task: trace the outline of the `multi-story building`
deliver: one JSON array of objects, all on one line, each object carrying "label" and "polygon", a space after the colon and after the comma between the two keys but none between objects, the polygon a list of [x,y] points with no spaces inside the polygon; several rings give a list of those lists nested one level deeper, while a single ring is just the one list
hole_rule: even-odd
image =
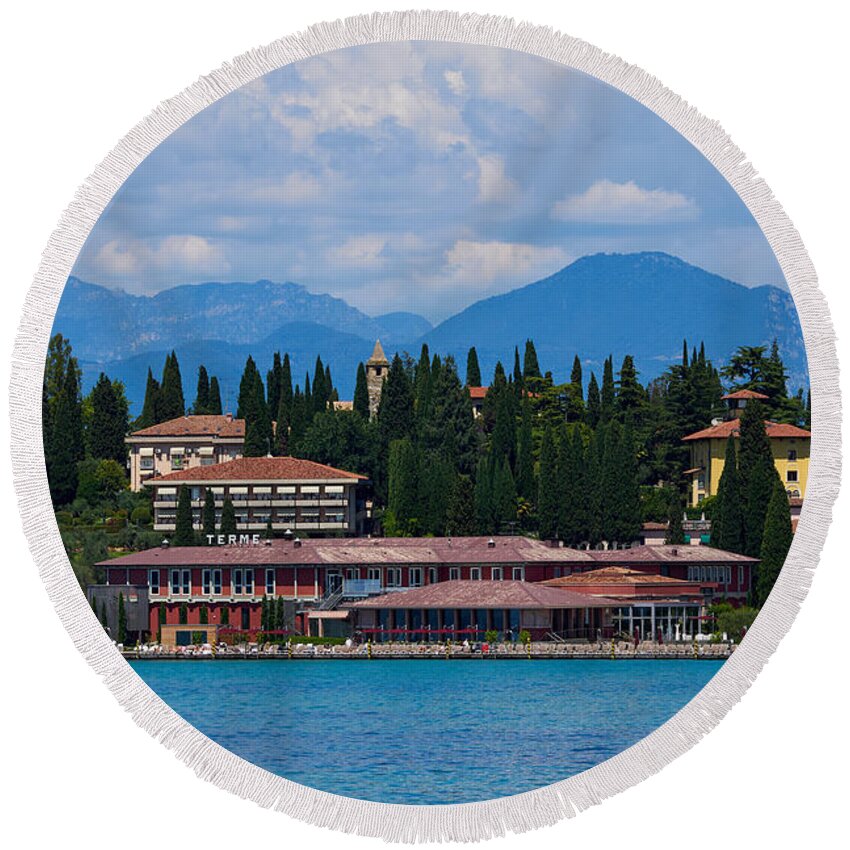
[{"label": "multi-story building", "polygon": [[207,491],[215,498],[217,528],[220,524],[223,503],[228,497],[234,505],[238,532],[242,533],[261,532],[271,523],[272,530],[350,535],[363,534],[366,528],[366,477],[307,460],[290,457],[249,457],[212,465],[198,465],[145,481],[144,485],[153,491],[154,529],[165,532],[174,531],[179,488],[184,485],[190,489],[195,529],[202,530],[202,510]]},{"label": "multi-story building", "polygon": [[245,433],[245,420],[226,415],[190,415],[176,418],[135,432],[124,439],[129,451],[128,463],[130,475],[130,488],[138,492],[149,479],[202,466],[209,466],[242,457]]},{"label": "multi-story building", "polygon": [[488,582],[540,582],[612,566],[669,579],[664,587],[685,582],[709,583],[713,594],[739,604],[747,599],[756,559],[704,546],[639,546],[623,550],[577,550],[523,537],[415,538],[330,538],[261,540],[245,534],[245,541],[237,544],[187,547],[164,546],[103,561],[100,566],[114,595],[123,588],[148,588],[151,635],[155,635],[161,623],[225,624],[245,630],[259,630],[263,597],[282,600],[291,614],[292,630],[303,634],[318,629],[318,621],[339,618],[342,609],[356,600],[444,582],[480,582],[483,590]]},{"label": "multi-story building", "polygon": [[[725,463],[726,444],[730,434],[737,439],[740,433],[740,419],[736,417],[714,423],[709,427],[685,437],[684,441],[690,444],[690,468],[685,472],[689,479],[688,502],[690,506],[695,507],[708,497],[716,495]],[[764,421],[775,465],[790,499],[804,499],[809,467],[811,432],[795,425]],[[725,396],[730,415],[734,416],[750,400],[761,400],[767,397],[761,394],[746,390]]]}]

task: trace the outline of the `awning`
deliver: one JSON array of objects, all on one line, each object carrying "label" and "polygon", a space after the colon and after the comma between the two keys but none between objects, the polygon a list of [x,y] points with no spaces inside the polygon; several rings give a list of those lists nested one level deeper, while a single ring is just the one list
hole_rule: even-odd
[{"label": "awning", "polygon": [[211,446],[201,446],[199,449],[200,456],[206,457],[213,456],[214,452],[214,448]]},{"label": "awning", "polygon": [[256,494],[269,494],[272,492],[272,488],[269,486],[255,486],[252,491]]},{"label": "awning", "polygon": [[350,612],[347,610],[311,610],[308,615],[308,619],[333,619],[340,620],[347,619]]},{"label": "awning", "polygon": [[178,492],[176,487],[157,487],[156,490],[158,495],[174,495]]},{"label": "awning", "polygon": [[153,447],[140,447],[139,452],[139,456],[150,457],[154,455],[154,451]]},{"label": "awning", "polygon": [[248,494],[248,486],[236,486],[234,487],[230,487],[230,494]]},{"label": "awning", "polygon": [[186,450],[183,448],[175,448],[177,447],[170,449],[170,454],[173,455],[182,455],[186,453]]}]

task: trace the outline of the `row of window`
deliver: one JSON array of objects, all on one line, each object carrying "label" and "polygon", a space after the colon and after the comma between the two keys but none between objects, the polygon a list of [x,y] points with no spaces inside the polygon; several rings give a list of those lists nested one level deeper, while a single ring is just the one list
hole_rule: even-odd
[{"label": "row of window", "polygon": [[[717,565],[705,566],[692,566],[688,566],[688,580],[691,581],[724,584],[730,584],[732,575],[730,566],[721,566]],[[738,570],[738,586],[743,587],[745,580],[745,567],[739,565]]]},{"label": "row of window", "polygon": [[[269,522],[289,524],[306,523],[344,523],[346,518],[344,511],[329,510],[321,511],[302,510],[298,515],[293,511],[277,511],[258,509],[251,512],[236,509],[235,514],[237,524],[259,523],[264,524]],[[156,523],[161,524],[176,523],[176,512],[169,510],[156,510]],[[197,527],[201,522],[200,512],[194,511],[194,522]],[[221,511],[216,511],[216,522],[221,523]]]}]

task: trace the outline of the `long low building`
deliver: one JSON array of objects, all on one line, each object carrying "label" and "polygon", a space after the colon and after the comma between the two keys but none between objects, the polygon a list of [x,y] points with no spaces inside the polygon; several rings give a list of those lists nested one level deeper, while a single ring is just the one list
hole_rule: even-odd
[{"label": "long low building", "polygon": [[712,583],[716,594],[738,604],[746,600],[756,559],[703,546],[642,546],[613,551],[590,551],[559,547],[525,537],[403,538],[324,538],[263,541],[258,534],[244,533],[235,544],[186,547],[164,546],[109,559],[98,564],[112,589],[124,586],[148,587],[151,633],[155,634],[161,622],[220,623],[223,616],[229,624],[244,629],[259,629],[263,597],[281,599],[294,607],[294,629],[307,634],[310,611],[331,610],[369,597],[452,581],[489,582],[541,582],[599,569],[603,566],[623,566],[650,575]]}]

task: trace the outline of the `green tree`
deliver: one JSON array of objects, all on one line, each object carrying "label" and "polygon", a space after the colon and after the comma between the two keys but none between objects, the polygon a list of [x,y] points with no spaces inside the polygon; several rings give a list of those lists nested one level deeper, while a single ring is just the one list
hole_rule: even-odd
[{"label": "green tree", "polygon": [[213,375],[210,380],[209,389],[209,395],[208,412],[213,415],[222,415],[223,411],[221,395],[218,378]]},{"label": "green tree", "polygon": [[355,389],[353,399],[353,410],[367,421],[370,417],[368,389],[367,378],[364,364],[360,362],[357,367]]},{"label": "green tree", "polygon": [[117,642],[122,645],[126,642],[127,636],[127,617],[123,592],[119,592],[118,596],[117,617]]},{"label": "green tree", "polygon": [[245,436],[243,451],[244,457],[263,457],[270,453],[273,443],[273,437],[271,421],[266,403],[264,386],[253,358],[249,355],[240,383],[237,417],[245,420]]},{"label": "green tree", "polygon": [[474,490],[474,510],[477,530],[479,534],[489,534],[495,532],[495,510],[493,500],[493,482],[492,465],[488,457],[483,457],[478,461]]},{"label": "green tree", "polygon": [[173,350],[167,357],[165,362],[162,379],[158,396],[157,417],[160,422],[167,421],[184,416],[186,407],[179,364],[176,354]]},{"label": "green tree", "polygon": [[198,369],[198,376],[196,393],[196,397],[192,408],[192,412],[197,415],[202,415],[210,413],[210,386],[208,373],[204,365],[200,365]]},{"label": "green tree", "polygon": [[205,625],[209,623],[209,609],[207,605],[202,605],[199,609],[199,620],[200,624]]},{"label": "green tree", "polygon": [[744,516],[742,496],[738,472],[737,448],[734,435],[730,434],[726,442],[724,465],[718,485],[717,502],[712,519],[711,538],[711,545],[723,550],[740,554],[744,548]]},{"label": "green tree", "polygon": [[205,492],[204,504],[202,511],[202,525],[205,542],[207,535],[214,535],[216,532],[216,515],[215,498],[211,489],[207,488]]},{"label": "green tree", "polygon": [[447,534],[458,536],[469,536],[475,534],[476,530],[475,503],[475,486],[470,476],[466,475],[455,476],[449,503],[446,527]]},{"label": "green tree", "polygon": [[617,412],[623,420],[636,414],[644,401],[645,395],[644,390],[638,380],[638,376],[632,355],[625,355],[618,377],[616,403]]},{"label": "green tree", "polygon": [[778,474],[774,481],[774,486],[767,512],[761,546],[760,562],[757,568],[756,595],[759,607],[764,605],[778,577],[787,557],[793,538],[793,534],[788,496]]},{"label": "green tree", "polygon": [[493,474],[493,494],[492,498],[497,526],[497,530],[511,530],[517,519],[517,494],[514,481],[508,461],[504,457],[499,461],[495,463]]},{"label": "green tree", "polygon": [[90,394],[91,416],[87,434],[87,441],[89,452],[93,458],[114,460],[123,466],[127,459],[127,449],[124,441],[128,428],[128,414],[126,400],[109,378],[102,371]]},{"label": "green tree", "polygon": [[352,411],[340,411],[333,413],[329,411],[316,416],[304,435],[300,443],[299,456],[341,469],[365,475],[371,479],[375,475],[378,448],[377,431],[375,425]]},{"label": "green tree", "polygon": [[528,398],[523,398],[521,405],[521,420],[517,444],[516,473],[516,487],[518,496],[532,503],[536,497],[536,491],[534,473],[533,438],[531,404]]},{"label": "green tree", "polygon": [[587,394],[586,417],[587,424],[593,429],[597,427],[601,418],[601,400],[599,387],[594,373],[591,373]]},{"label": "green tree", "polygon": [[481,372],[476,349],[474,346],[469,349],[467,357],[466,378],[466,386],[481,386]]},{"label": "green tree", "polygon": [[45,455],[49,486],[54,506],[70,503],[75,496],[78,482],[77,464],[83,457],[84,450],[79,372],[75,358],[69,358],[62,386],[55,404],[53,416],[53,431],[46,446]]},{"label": "green tree", "polygon": [[762,406],[757,402],[751,401],[744,409],[740,422],[738,469],[744,516],[744,554],[754,557],[760,557],[762,540],[768,506],[777,476],[769,440],[764,423]]},{"label": "green tree", "polygon": [[288,404],[282,394],[278,403],[274,434],[273,454],[278,457],[284,457],[290,454],[290,418],[292,406],[291,400]]},{"label": "green tree", "polygon": [[567,410],[566,415],[567,421],[571,423],[584,421],[585,409],[583,390],[583,379],[581,362],[577,354],[573,362],[570,379],[570,382],[567,387]]},{"label": "green tree", "polygon": [[196,543],[193,521],[193,515],[191,493],[190,489],[185,485],[180,485],[178,492],[178,498],[176,511],[175,530],[171,543],[176,546],[192,546]]},{"label": "green tree", "polygon": [[282,362],[280,352],[276,351],[273,356],[273,364],[272,369],[267,372],[266,385],[266,389],[267,407],[270,415],[276,415],[280,404],[282,371]]},{"label": "green tree", "polygon": [[583,538],[582,509],[583,493],[581,489],[583,481],[583,449],[579,427],[563,430],[559,446],[557,470],[558,502],[558,536],[566,545],[575,545],[581,543]]},{"label": "green tree", "polygon": [[606,422],[610,420],[615,411],[615,386],[613,372],[613,359],[610,355],[604,362],[602,386],[600,392],[600,420]]},{"label": "green tree", "polygon": [[387,511],[394,517],[396,536],[408,536],[414,534],[418,529],[420,519],[417,512],[419,463],[416,449],[408,437],[390,443],[388,494]]},{"label": "green tree", "polygon": [[188,605],[184,602],[179,606],[178,613],[178,619],[180,625],[188,625]]},{"label": "green tree", "polygon": [[222,535],[232,535],[237,533],[237,524],[235,511],[233,503],[229,496],[224,499],[222,508],[220,524],[219,530]]},{"label": "green tree", "polygon": [[541,539],[553,539],[557,538],[559,509],[558,500],[559,493],[557,464],[558,460],[558,450],[556,445],[552,428],[547,427],[543,435],[540,454],[540,466],[538,482],[537,512],[538,516],[538,534]]},{"label": "green tree", "polygon": [[669,544],[682,545],[686,542],[683,527],[684,504],[680,494],[677,491],[670,500],[669,511],[664,543]]},{"label": "green tree", "polygon": [[523,363],[523,379],[536,378],[541,378],[542,376],[534,343],[531,339],[526,339]]}]

